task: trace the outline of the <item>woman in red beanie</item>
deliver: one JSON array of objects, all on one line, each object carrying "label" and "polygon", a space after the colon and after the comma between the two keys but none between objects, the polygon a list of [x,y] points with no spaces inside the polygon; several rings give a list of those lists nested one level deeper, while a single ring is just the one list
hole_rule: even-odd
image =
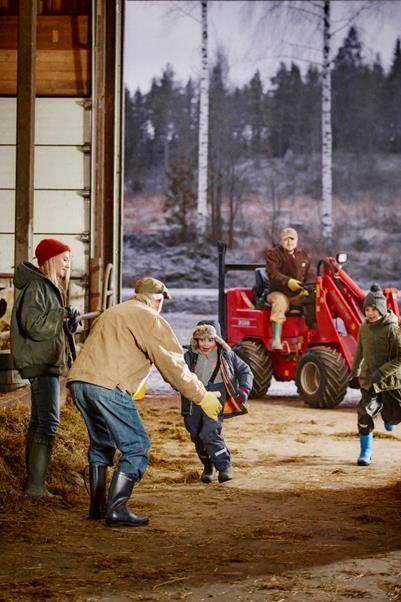
[{"label": "woman in red beanie", "polygon": [[14,279],[14,285],[20,292],[14,305],[11,320],[11,351],[15,365],[23,378],[29,379],[31,384],[31,416],[26,438],[26,455],[27,475],[26,494],[32,497],[50,496],[45,481],[54,441],[60,418],[60,388],[59,377],[67,373],[69,360],[65,328],[74,333],[78,325],[79,313],[75,308],[66,307],[66,293],[68,286],[70,271],[70,246],[55,239],[44,239],[38,245],[35,252],[39,268],[35,267],[32,263],[24,262],[17,267]]}]

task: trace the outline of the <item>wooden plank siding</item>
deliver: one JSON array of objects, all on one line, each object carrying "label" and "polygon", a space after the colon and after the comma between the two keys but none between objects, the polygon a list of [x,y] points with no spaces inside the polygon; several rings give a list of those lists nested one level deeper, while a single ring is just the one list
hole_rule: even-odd
[{"label": "wooden plank siding", "polygon": [[[91,49],[90,18],[86,15],[46,15],[38,17],[36,66],[36,96],[72,96],[86,97],[91,95]],[[18,16],[0,15],[0,96],[17,95],[17,50]]]}]

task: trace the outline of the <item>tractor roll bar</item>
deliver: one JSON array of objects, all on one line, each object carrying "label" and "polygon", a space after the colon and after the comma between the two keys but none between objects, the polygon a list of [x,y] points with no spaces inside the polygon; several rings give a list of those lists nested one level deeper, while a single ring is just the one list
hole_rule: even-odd
[{"label": "tractor roll bar", "polygon": [[226,243],[222,241],[217,241],[218,257],[218,319],[220,324],[222,337],[225,341],[226,337],[226,310],[225,287],[225,276],[230,271],[251,271],[261,267],[265,267],[265,264],[261,263],[225,263],[225,256],[227,247]]}]

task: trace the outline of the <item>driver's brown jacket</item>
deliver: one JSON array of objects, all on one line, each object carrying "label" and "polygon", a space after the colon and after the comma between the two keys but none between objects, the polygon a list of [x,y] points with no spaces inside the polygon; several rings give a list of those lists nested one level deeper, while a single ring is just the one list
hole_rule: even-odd
[{"label": "driver's brown jacket", "polygon": [[311,267],[311,263],[309,255],[301,249],[296,248],[293,254],[287,251],[280,245],[268,251],[267,256],[266,268],[269,278],[269,292],[279,291],[290,297],[294,297],[299,293],[291,291],[288,287],[288,282],[290,278],[300,281],[301,283],[314,281],[315,276]]}]

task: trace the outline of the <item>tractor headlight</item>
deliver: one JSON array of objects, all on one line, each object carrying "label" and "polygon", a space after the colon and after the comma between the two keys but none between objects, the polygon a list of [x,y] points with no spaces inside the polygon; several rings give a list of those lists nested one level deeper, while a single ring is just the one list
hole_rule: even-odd
[{"label": "tractor headlight", "polygon": [[347,253],[337,253],[336,258],[337,263],[341,265],[347,262]]}]

